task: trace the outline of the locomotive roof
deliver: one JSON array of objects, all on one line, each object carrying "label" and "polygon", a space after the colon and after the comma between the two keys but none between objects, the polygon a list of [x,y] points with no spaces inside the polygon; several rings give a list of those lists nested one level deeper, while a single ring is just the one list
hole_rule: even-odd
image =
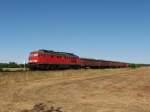
[{"label": "locomotive roof", "polygon": [[51,50],[47,50],[41,49],[42,50],[34,51],[35,52],[48,53],[49,54],[50,53],[51,54],[63,56],[65,55],[66,56],[76,56],[76,57],[78,56],[72,53],[60,52],[56,52]]}]

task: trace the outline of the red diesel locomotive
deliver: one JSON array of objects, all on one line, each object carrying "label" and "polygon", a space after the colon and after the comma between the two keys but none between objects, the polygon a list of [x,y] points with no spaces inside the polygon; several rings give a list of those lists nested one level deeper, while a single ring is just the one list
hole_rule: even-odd
[{"label": "red diesel locomotive", "polygon": [[60,52],[56,52],[47,50],[37,50],[39,51],[34,51],[30,53],[29,58],[29,60],[28,64],[30,69],[59,69],[63,68],[61,69],[66,68],[80,68],[80,58],[77,56],[71,53]]},{"label": "red diesel locomotive", "polygon": [[58,69],[75,68],[107,68],[123,68],[128,67],[128,63],[119,62],[111,61],[100,60],[84,58],[78,58],[80,57],[71,53],[60,52],[56,52],[47,50],[37,50],[39,51],[34,51],[30,53],[29,58],[29,63],[28,61],[29,68],[33,70],[36,69],[45,70],[54,69]]}]

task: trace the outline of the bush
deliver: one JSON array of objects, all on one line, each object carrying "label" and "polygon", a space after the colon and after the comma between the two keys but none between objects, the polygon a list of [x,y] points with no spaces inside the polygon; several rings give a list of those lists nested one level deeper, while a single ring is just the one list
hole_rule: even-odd
[{"label": "bush", "polygon": [[9,62],[8,67],[11,68],[19,68],[18,64],[14,62]]},{"label": "bush", "polygon": [[129,67],[132,68],[139,68],[141,66],[138,64],[130,64]]},{"label": "bush", "polygon": [[0,68],[19,68],[22,67],[18,64],[14,62],[10,62],[8,63],[0,63]]},{"label": "bush", "polygon": [[4,69],[0,68],[0,72],[3,72],[3,70]]}]

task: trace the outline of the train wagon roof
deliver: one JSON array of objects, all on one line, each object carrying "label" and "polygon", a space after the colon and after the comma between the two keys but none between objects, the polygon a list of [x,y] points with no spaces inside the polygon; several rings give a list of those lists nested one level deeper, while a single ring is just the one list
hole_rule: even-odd
[{"label": "train wagon roof", "polygon": [[50,54],[62,56],[71,56],[78,57],[78,56],[72,53],[60,52],[56,52],[51,50],[39,49],[41,50],[34,51],[32,52],[36,52],[43,53]]},{"label": "train wagon roof", "polygon": [[80,58],[80,60],[87,60],[92,61],[96,61],[109,62],[116,63],[127,64],[129,64],[125,62],[115,61],[106,60],[98,59],[86,58],[81,57],[83,58]]}]

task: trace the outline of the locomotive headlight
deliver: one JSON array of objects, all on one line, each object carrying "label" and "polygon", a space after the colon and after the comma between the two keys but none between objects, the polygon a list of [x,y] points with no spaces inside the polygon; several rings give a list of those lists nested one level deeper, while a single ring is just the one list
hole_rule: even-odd
[{"label": "locomotive headlight", "polygon": [[34,60],[34,62],[38,62],[38,60]]},{"label": "locomotive headlight", "polygon": [[37,60],[29,60],[30,63],[37,62],[39,61]]}]

